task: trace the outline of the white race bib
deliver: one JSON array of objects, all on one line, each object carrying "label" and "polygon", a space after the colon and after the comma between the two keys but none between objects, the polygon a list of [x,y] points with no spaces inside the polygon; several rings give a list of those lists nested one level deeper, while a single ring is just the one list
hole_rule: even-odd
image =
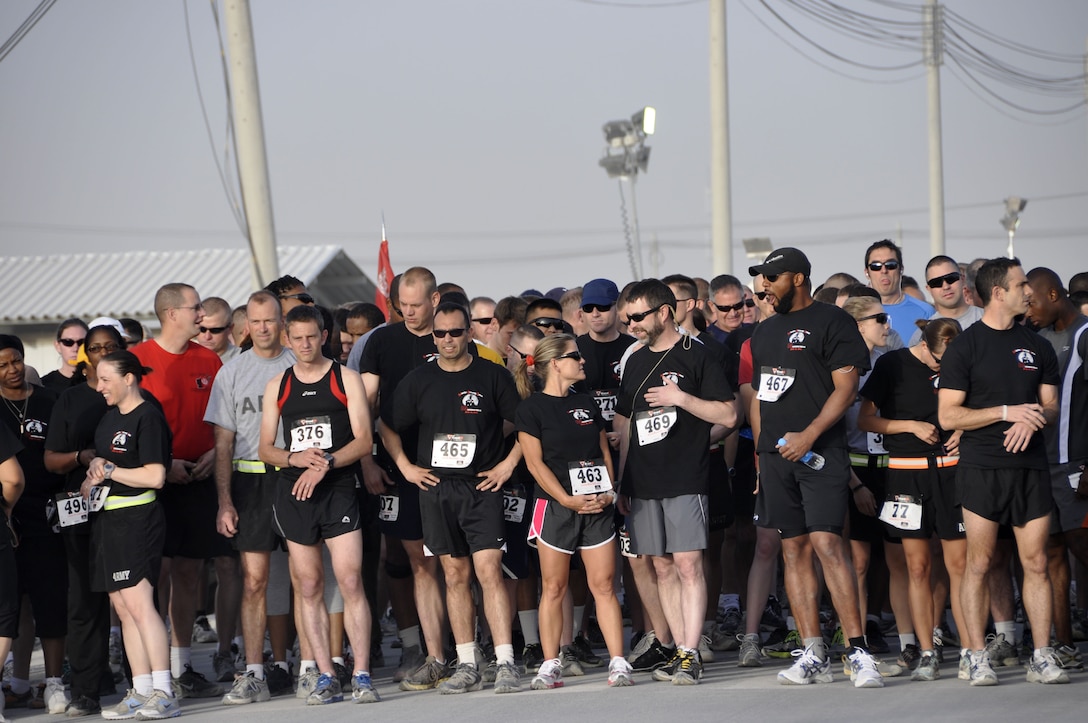
[{"label": "white race bib", "polygon": [[919,530],[921,526],[922,506],[912,496],[904,495],[897,495],[884,503],[878,518],[891,526],[904,530]]},{"label": "white race bib", "polygon": [[295,420],[292,425],[291,432],[291,443],[290,452],[301,452],[309,448],[330,449],[333,442],[332,437],[331,420],[329,416],[325,415],[312,418],[306,418]]},{"label": "white race bib", "polygon": [[80,495],[69,496],[64,493],[56,495],[56,505],[59,524],[62,528],[71,527],[86,522],[88,518],[88,502]]},{"label": "white race bib", "polygon": [[639,446],[644,446],[658,442],[665,439],[678,420],[677,409],[673,405],[659,408],[642,411],[635,414],[635,421]]},{"label": "white race bib", "polygon": [[612,483],[603,459],[597,459],[589,461],[576,461],[568,464],[568,472],[573,495],[595,495],[612,490]]},{"label": "white race bib", "polygon": [[757,394],[757,399],[770,403],[777,402],[794,384],[796,377],[796,370],[792,369],[761,367],[759,387]]},{"label": "white race bib", "polygon": [[526,508],[526,498],[520,494],[516,494],[513,490],[503,489],[503,504],[504,518],[507,522],[518,523],[522,522]]},{"label": "white race bib", "polygon": [[431,462],[432,467],[452,469],[462,469],[468,467],[473,460],[476,449],[476,434],[436,434],[433,440]]},{"label": "white race bib", "polygon": [[399,495],[379,495],[379,519],[388,522],[396,522],[399,516]]},{"label": "white race bib", "polygon": [[103,509],[105,503],[110,491],[110,486],[106,485],[93,486],[89,493],[88,504],[90,512],[97,512]]},{"label": "white race bib", "polygon": [[888,453],[883,443],[884,441],[884,435],[879,433],[867,432],[867,447],[869,454],[876,455],[884,455]]},{"label": "white race bib", "polygon": [[610,422],[614,419],[617,397],[614,390],[594,390],[592,394],[600,410],[603,419]]},{"label": "white race bib", "polygon": [[618,535],[620,552],[622,556],[630,558],[636,558],[639,556],[631,552],[631,541],[630,534],[625,524],[620,527]]}]

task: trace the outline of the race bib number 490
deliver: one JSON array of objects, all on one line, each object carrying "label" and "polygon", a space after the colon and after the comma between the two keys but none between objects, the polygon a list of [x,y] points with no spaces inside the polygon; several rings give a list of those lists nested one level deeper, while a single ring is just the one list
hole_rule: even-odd
[{"label": "race bib number 490", "polygon": [[774,367],[761,367],[760,374],[759,388],[757,394],[758,400],[771,403],[776,402],[794,385],[797,370]]},{"label": "race bib number 490", "polygon": [[639,446],[644,446],[658,442],[665,439],[676,424],[678,419],[677,410],[673,405],[659,408],[642,411],[635,414],[635,422]]},{"label": "race bib number 490", "polygon": [[597,460],[569,462],[568,467],[568,473],[573,495],[593,495],[612,490],[612,483],[603,459],[595,459]]},{"label": "race bib number 490", "polygon": [[330,416],[324,415],[310,418],[302,418],[294,421],[290,430],[291,442],[290,452],[301,452],[309,448],[330,449],[333,443]]},{"label": "race bib number 490", "polygon": [[432,445],[431,467],[454,469],[460,469],[468,467],[472,462],[476,449],[476,434],[435,434]]}]

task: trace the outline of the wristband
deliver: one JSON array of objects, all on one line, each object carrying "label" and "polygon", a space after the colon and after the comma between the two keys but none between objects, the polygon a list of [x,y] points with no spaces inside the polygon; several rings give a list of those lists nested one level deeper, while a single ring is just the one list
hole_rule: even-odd
[{"label": "wristband", "polygon": [[1007,404],[1002,406],[1002,420],[1003,422],[1007,421],[1007,416],[1008,406]]},{"label": "wristband", "polygon": [[294,452],[290,451],[289,450],[287,457],[286,464],[287,468],[291,466],[290,461],[292,456]]},{"label": "wristband", "polygon": [[851,493],[856,493],[857,491],[865,486],[864,484],[860,484],[858,485],[850,488]]},{"label": "wristband", "polygon": [[82,465],[80,457],[82,450],[78,450],[75,454],[75,462],[77,466],[78,467],[82,467]]}]

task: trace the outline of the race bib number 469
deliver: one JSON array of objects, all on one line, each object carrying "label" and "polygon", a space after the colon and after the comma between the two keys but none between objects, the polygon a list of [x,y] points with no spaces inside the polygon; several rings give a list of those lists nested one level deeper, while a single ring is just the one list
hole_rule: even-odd
[{"label": "race bib number 469", "polygon": [[659,408],[642,411],[635,414],[635,422],[639,446],[644,446],[658,442],[665,439],[676,424],[678,419],[678,413],[673,405]]}]

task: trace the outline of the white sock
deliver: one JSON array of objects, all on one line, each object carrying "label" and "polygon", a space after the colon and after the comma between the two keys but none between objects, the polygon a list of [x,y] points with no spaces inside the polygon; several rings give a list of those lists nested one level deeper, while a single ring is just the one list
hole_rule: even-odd
[{"label": "white sock", "polygon": [[573,628],[575,636],[576,637],[581,634],[586,606],[584,605],[575,605],[573,608]]},{"label": "white sock", "polygon": [[994,625],[996,633],[1005,635],[1006,641],[1010,643],[1014,642],[1015,632],[1015,621],[1007,621],[997,622],[995,621]]},{"label": "white sock", "polygon": [[290,668],[289,663],[286,661],[275,661],[275,665],[284,671],[290,673]]},{"label": "white sock", "polygon": [[917,639],[915,633],[908,633],[904,634],[900,634],[899,637],[901,650],[905,650],[907,645],[913,645],[917,646]]},{"label": "white sock", "polygon": [[265,680],[265,675],[264,666],[260,664],[246,664],[246,673],[252,673],[257,680]]},{"label": "white sock", "polygon": [[538,609],[532,609],[528,610],[519,610],[518,615],[524,640],[526,645],[535,644],[540,644],[539,633],[539,614]]},{"label": "white sock", "polygon": [[317,665],[315,660],[302,660],[300,663],[300,675],[308,672],[317,670]]},{"label": "white sock", "polygon": [[495,652],[497,664],[507,663],[512,665],[514,662],[514,652],[512,644],[495,645]]},{"label": "white sock", "polygon": [[160,671],[152,671],[151,677],[153,690],[161,691],[169,698],[175,697],[171,683],[171,670],[162,670]]},{"label": "white sock", "polygon": [[142,675],[135,675],[132,680],[134,689],[139,695],[146,696],[150,695],[154,691],[153,674],[144,674]]},{"label": "white sock", "polygon": [[402,649],[406,649],[413,646],[417,647],[421,647],[420,636],[420,627],[416,625],[410,627],[398,630],[398,634],[402,644]]},{"label": "white sock", "polygon": [[456,650],[459,664],[469,664],[476,668],[476,662],[475,655],[476,645],[473,641],[469,643],[456,644]]},{"label": "white sock", "polygon": [[185,671],[185,666],[191,665],[191,648],[187,647],[176,647],[170,646],[170,656],[171,672],[175,678],[179,678]]},{"label": "white sock", "polygon": [[333,656],[331,659],[334,664],[338,664],[342,666],[346,663],[342,656]]},{"label": "white sock", "polygon": [[30,686],[29,680],[23,679],[18,679],[14,677],[10,679],[10,688],[12,692],[20,696],[30,690]]}]

